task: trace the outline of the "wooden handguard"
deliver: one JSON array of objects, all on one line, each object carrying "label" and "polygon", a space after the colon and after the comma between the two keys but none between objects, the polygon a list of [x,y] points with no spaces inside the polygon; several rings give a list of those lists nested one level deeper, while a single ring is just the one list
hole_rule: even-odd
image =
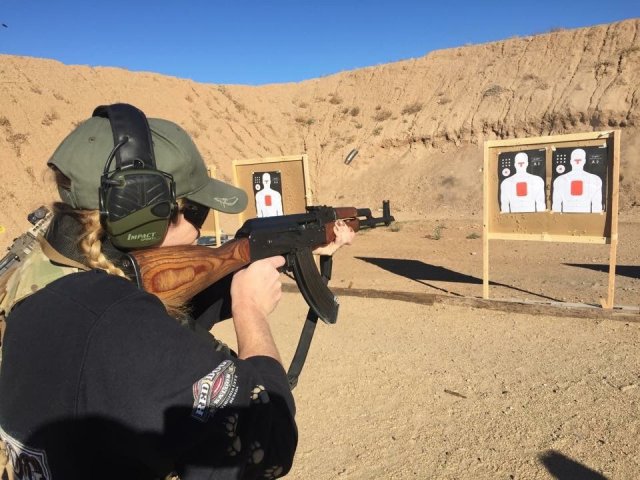
[{"label": "wooden handguard", "polygon": [[249,241],[245,238],[230,241],[217,248],[195,245],[164,247],[129,252],[129,256],[136,261],[140,284],[146,291],[154,294],[163,300],[175,304],[186,302],[198,293],[227,275],[238,270],[250,263]]},{"label": "wooden handguard", "polygon": [[[351,207],[339,207],[334,209],[337,218],[342,220],[356,232],[359,230],[360,226],[360,221],[359,223],[357,208]],[[333,229],[335,221],[326,225],[326,242],[327,244],[335,240],[335,235]]]},{"label": "wooden handguard", "polygon": [[344,219],[344,220],[352,218],[357,218],[358,214],[357,213],[357,208],[353,207],[335,207],[334,210],[336,214],[336,218],[339,219]]}]

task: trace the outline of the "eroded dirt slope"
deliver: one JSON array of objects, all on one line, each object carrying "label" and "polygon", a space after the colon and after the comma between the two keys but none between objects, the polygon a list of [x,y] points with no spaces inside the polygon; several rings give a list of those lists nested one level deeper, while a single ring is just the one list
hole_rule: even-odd
[{"label": "eroded dirt slope", "polygon": [[[632,186],[640,180],[637,156],[640,151],[639,128],[640,20],[634,19],[617,23],[432,52],[424,57],[346,72],[303,82],[256,87],[206,84],[154,74],[111,68],[65,65],[51,60],[0,55],[0,174],[1,248],[27,228],[26,213],[54,195],[44,164],[55,147],[77,123],[90,115],[95,105],[120,101],[136,104],[150,116],[171,118],[189,129],[202,152],[223,179],[231,180],[231,160],[308,153],[314,202],[378,206],[382,199],[391,199],[395,210],[410,216],[478,214],[481,207],[482,144],[483,140],[622,128],[622,210],[634,215],[640,195]],[[360,152],[349,167],[342,160],[354,147]]]}]

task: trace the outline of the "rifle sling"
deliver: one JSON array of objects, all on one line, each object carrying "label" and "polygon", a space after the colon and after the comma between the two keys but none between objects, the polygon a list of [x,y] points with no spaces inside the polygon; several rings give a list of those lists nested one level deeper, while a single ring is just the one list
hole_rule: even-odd
[{"label": "rifle sling", "polygon": [[[319,317],[312,308],[309,308],[296,350],[287,373],[288,382],[291,390],[297,385],[298,379],[304,365]],[[323,282],[327,284],[331,277],[332,261],[332,257],[322,255],[320,258],[320,269]]]},{"label": "rifle sling", "polygon": [[303,368],[316,327],[318,318],[317,314],[310,308],[307,315],[300,337],[297,348],[288,370],[287,375],[290,388],[293,390],[297,384],[299,376]]}]

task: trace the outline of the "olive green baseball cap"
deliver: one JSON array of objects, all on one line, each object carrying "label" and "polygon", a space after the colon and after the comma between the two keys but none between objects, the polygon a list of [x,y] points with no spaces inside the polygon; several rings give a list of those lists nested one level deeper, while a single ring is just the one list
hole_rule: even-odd
[{"label": "olive green baseball cap", "polygon": [[[175,182],[177,198],[185,197],[197,203],[225,213],[240,213],[247,207],[247,194],[241,189],[210,177],[202,157],[188,133],[175,123],[163,119],[149,118],[148,121],[152,136],[153,146],[157,169],[172,175]],[[108,118],[98,117],[91,117],[79,125],[63,140],[47,163],[59,169],[71,182],[70,190],[58,188],[62,201],[75,208],[84,209],[98,209],[100,180],[104,170],[106,161],[114,146],[112,129]]]}]

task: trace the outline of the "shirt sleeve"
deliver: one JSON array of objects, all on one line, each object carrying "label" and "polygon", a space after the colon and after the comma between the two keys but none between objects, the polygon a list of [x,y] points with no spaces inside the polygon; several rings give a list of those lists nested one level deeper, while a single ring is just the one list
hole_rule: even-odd
[{"label": "shirt sleeve", "polygon": [[200,329],[208,332],[218,322],[231,318],[231,311],[232,303],[230,294],[231,282],[234,274],[230,274],[205,289],[193,297],[189,305],[192,321],[191,329]]},{"label": "shirt sleeve", "polygon": [[174,470],[185,480],[215,478],[276,478],[284,475],[290,470],[297,443],[297,430],[294,418],[295,406],[283,366],[273,358],[260,356],[242,360],[215,349],[214,344],[180,325],[168,315],[156,297],[142,292],[137,292],[111,306],[96,324],[87,351],[79,387],[78,411],[88,415],[104,417],[116,423],[129,433],[127,442],[111,442],[115,454],[133,457],[156,471]]}]

